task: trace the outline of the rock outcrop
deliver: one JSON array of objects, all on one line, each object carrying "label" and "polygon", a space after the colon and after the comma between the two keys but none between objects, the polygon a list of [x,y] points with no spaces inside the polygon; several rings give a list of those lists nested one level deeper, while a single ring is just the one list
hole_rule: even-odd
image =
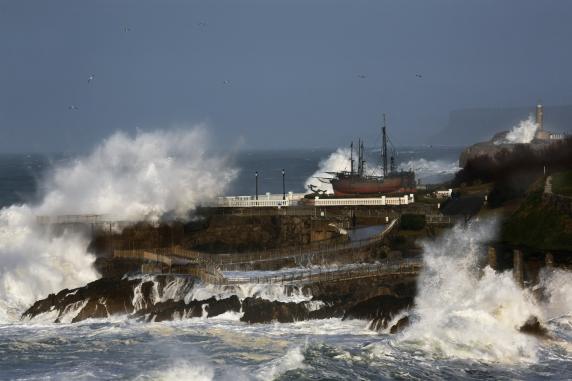
[{"label": "rock outcrop", "polygon": [[[385,328],[388,321],[400,311],[412,305],[415,284],[383,282],[356,280],[306,286],[301,291],[309,300],[298,302],[288,302],[264,299],[258,296],[247,297],[242,300],[236,295],[231,295],[232,287],[225,289],[224,293],[231,296],[223,298],[210,297],[203,300],[186,301],[185,296],[196,286],[194,278],[161,275],[159,276],[130,279],[126,278],[102,278],[87,285],[73,290],[66,289],[36,302],[23,314],[23,318],[32,319],[43,316],[56,322],[76,322],[91,318],[105,318],[115,315],[124,315],[130,318],[156,322],[169,320],[202,317],[211,318],[228,312],[241,313],[241,321],[252,323],[265,323],[276,322],[285,323],[312,319],[339,318],[372,320]],[[284,296],[288,297],[294,291],[293,286],[284,286]]]}]

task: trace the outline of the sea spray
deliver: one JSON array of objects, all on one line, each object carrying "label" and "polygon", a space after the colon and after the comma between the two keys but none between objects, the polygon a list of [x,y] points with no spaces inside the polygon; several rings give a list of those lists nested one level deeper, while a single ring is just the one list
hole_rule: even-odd
[{"label": "sea spray", "polygon": [[411,170],[415,172],[417,178],[422,179],[437,175],[452,175],[460,169],[457,162],[450,162],[442,160],[429,160],[422,158],[405,162],[399,164],[399,170],[407,171]]},{"label": "sea spray", "polygon": [[543,269],[540,274],[540,280],[539,285],[545,297],[542,303],[546,319],[553,319],[567,316],[572,323],[572,272],[560,269]]},{"label": "sea spray", "polygon": [[98,275],[92,268],[94,257],[87,252],[90,237],[68,229],[54,235],[47,226],[38,226],[36,215],[88,214],[102,214],[135,220],[140,219],[156,220],[166,213],[173,213],[181,218],[202,202],[210,200],[216,194],[223,191],[236,174],[234,169],[227,167],[225,158],[210,155],[208,149],[208,135],[203,127],[182,130],[139,132],[133,136],[122,133],[116,133],[106,140],[90,154],[55,168],[47,174],[40,188],[46,191],[38,204],[13,206],[0,210],[0,315],[1,321],[14,320],[28,306],[36,300],[64,288],[75,288],[96,279]]},{"label": "sea spray", "polygon": [[284,356],[268,363],[261,367],[256,376],[257,379],[262,380],[274,380],[287,372],[296,369],[300,369],[305,367],[304,360],[305,358],[301,347],[295,347],[289,349]]},{"label": "sea spray", "polygon": [[[338,148],[335,152],[331,153],[328,157],[320,162],[317,170],[305,181],[305,187],[314,186],[329,193],[334,193],[331,184],[322,182],[321,178],[327,179],[332,177],[331,172],[350,171],[350,150],[347,148]],[[423,158],[411,160],[399,164],[398,169],[404,171],[414,170],[417,178],[433,181],[436,177],[441,179],[445,175],[451,175],[459,170],[457,161],[434,160],[430,160]],[[382,176],[382,171],[380,165],[372,165],[367,167],[367,174],[374,176]]]},{"label": "sea spray", "polygon": [[305,188],[309,189],[310,186],[314,186],[329,193],[334,193],[331,184],[320,181],[320,178],[327,178],[332,176],[328,172],[350,171],[350,149],[346,148],[338,148],[335,152],[331,153],[328,158],[320,161],[318,170],[307,179],[305,183]]},{"label": "sea spray", "polygon": [[503,139],[496,140],[494,144],[525,144],[529,143],[534,139],[538,126],[531,114],[527,119],[520,121],[518,125],[512,127],[512,128],[506,135]]},{"label": "sea spray", "polygon": [[433,355],[437,356],[497,362],[535,361],[538,340],[517,331],[531,315],[543,319],[542,310],[537,306],[531,293],[522,289],[515,283],[511,272],[497,273],[487,266],[481,274],[479,267],[483,253],[483,244],[494,238],[497,225],[495,221],[489,220],[471,223],[468,227],[457,226],[435,241],[424,241],[424,269],[420,276],[418,284],[418,294],[415,300],[415,308],[412,314],[412,325],[397,340],[398,346],[420,348]]},{"label": "sea spray", "polygon": [[114,134],[88,156],[56,168],[45,181],[47,191],[43,201],[36,209],[37,214],[101,214],[136,219],[156,220],[167,212],[174,212],[181,217],[186,217],[186,213],[194,208],[201,202],[208,201],[218,194],[223,193],[229,183],[236,175],[237,171],[226,167],[226,157],[210,156],[208,149],[209,143],[208,136],[204,128],[195,128],[188,130],[180,130],[140,132],[133,136],[119,132]]},{"label": "sea spray", "polygon": [[87,237],[79,233],[66,230],[61,234],[55,236],[47,229],[42,229],[37,225],[34,210],[26,205],[13,206],[0,210],[0,259],[1,263],[0,272],[0,321],[7,321],[17,319],[22,311],[40,297],[45,297],[48,293],[58,291],[64,288],[71,288],[80,286],[98,277],[92,266],[94,258],[86,253],[86,249],[89,243]]}]

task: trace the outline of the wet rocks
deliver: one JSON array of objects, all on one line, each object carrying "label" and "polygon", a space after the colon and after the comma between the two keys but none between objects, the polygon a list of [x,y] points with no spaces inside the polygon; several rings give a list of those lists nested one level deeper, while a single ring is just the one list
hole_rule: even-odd
[{"label": "wet rocks", "polygon": [[390,329],[390,334],[394,334],[398,333],[402,331],[410,325],[410,321],[409,316],[405,316],[397,321],[397,323],[393,325]]},{"label": "wet rocks", "polygon": [[546,328],[543,327],[535,316],[530,316],[527,320],[519,329],[520,332],[531,335],[539,337],[544,337],[548,336],[548,332]]},{"label": "wet rocks", "polygon": [[271,301],[259,298],[245,298],[242,304],[243,314],[241,321],[252,323],[267,323],[275,321],[283,323],[298,321],[303,320],[307,320],[310,311],[307,308],[304,303],[296,303],[290,302],[288,303],[276,301]]},{"label": "wet rocks", "polygon": [[[288,286],[283,287],[284,297],[293,297],[295,292],[301,292],[307,301],[295,302],[287,302],[250,297],[240,300],[236,294],[219,300],[214,297],[201,300],[185,301],[184,297],[190,293],[195,286],[194,278],[163,275],[131,279],[127,278],[103,278],[73,290],[66,289],[36,302],[21,317],[30,319],[43,315],[56,322],[77,322],[91,318],[104,318],[114,315],[125,315],[131,318],[147,321],[160,321],[200,317],[210,318],[229,312],[242,312],[241,320],[248,323],[291,322],[313,319],[341,318],[348,319],[360,319],[373,321],[371,329],[387,328],[387,322],[400,311],[411,306],[413,297],[410,291],[413,287],[405,286],[401,283],[351,282],[347,281],[319,284],[301,289]],[[228,288],[225,293],[233,291]]]},{"label": "wet rocks", "polygon": [[378,331],[387,328],[387,325],[396,314],[406,309],[410,308],[413,304],[413,297],[399,297],[391,295],[380,295],[355,304],[345,312],[343,319],[360,319],[371,320],[370,329]]},{"label": "wet rocks", "polygon": [[33,318],[41,314],[57,311],[56,321],[60,321],[69,312],[73,312],[73,308],[81,308],[79,312],[73,319],[74,322],[93,317],[106,317],[115,314],[122,314],[131,313],[133,309],[132,301],[134,287],[141,281],[135,280],[112,278],[101,278],[82,287],[72,290],[65,289],[56,294],[51,294],[46,298],[38,301],[22,314],[23,318]]},{"label": "wet rocks", "polygon": [[144,309],[138,311],[131,317],[142,319],[146,321],[153,321],[158,322],[184,318],[203,317],[210,318],[228,312],[239,312],[241,307],[240,301],[236,295],[227,298],[218,300],[213,297],[200,301],[194,300],[186,304],[183,300],[175,301],[171,299],[166,301],[156,303]]}]

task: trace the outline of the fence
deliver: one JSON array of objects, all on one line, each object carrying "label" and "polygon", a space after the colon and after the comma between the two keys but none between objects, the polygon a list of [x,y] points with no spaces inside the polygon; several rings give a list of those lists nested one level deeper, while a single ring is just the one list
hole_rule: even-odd
[{"label": "fence", "polygon": [[388,197],[384,196],[372,198],[331,198],[321,199],[318,197],[313,200],[309,200],[309,205],[320,206],[373,206],[396,205],[406,205],[414,203],[414,195],[410,194],[408,197],[407,195],[400,197]]},{"label": "fence", "polygon": [[115,250],[113,256],[119,258],[129,258],[144,261],[152,261],[165,264],[170,267],[174,264],[173,258],[181,258],[187,261],[187,264],[195,264],[200,266],[194,268],[188,267],[184,270],[187,274],[196,276],[210,283],[225,282],[221,271],[229,271],[237,269],[243,264],[249,265],[271,261],[293,259],[297,264],[307,263],[317,258],[327,256],[333,253],[340,253],[345,250],[358,251],[383,239],[397,224],[398,220],[394,219],[383,232],[367,239],[340,244],[319,244],[304,248],[300,247],[298,252],[290,248],[268,251],[237,254],[209,254],[185,249],[178,247],[163,248],[152,250]]},{"label": "fence", "polygon": [[322,268],[287,274],[281,274],[269,276],[255,277],[225,277],[218,280],[220,285],[246,284],[244,283],[271,284],[302,284],[309,283],[339,281],[373,277],[383,275],[383,276],[394,275],[418,274],[422,266],[422,261],[419,259],[407,259],[396,261],[388,261],[381,263],[343,269],[323,271]]}]

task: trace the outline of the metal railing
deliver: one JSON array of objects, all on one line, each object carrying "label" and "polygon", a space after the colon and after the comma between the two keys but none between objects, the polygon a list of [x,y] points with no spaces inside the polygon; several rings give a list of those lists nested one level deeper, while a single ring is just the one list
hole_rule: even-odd
[{"label": "metal railing", "polygon": [[[394,219],[382,232],[371,237],[365,239],[343,243],[320,243],[303,246],[294,249],[290,248],[283,248],[261,251],[243,253],[221,254],[213,254],[190,250],[175,246],[166,248],[162,248],[143,250],[114,250],[113,257],[155,260],[161,262],[160,258],[167,257],[177,257],[187,259],[197,263],[217,265],[220,268],[227,268],[230,266],[251,263],[257,263],[281,260],[293,259],[299,263],[311,258],[337,253],[350,250],[360,250],[380,241],[396,226],[398,219]],[[152,255],[144,256],[144,253],[154,253],[155,257]]]}]

